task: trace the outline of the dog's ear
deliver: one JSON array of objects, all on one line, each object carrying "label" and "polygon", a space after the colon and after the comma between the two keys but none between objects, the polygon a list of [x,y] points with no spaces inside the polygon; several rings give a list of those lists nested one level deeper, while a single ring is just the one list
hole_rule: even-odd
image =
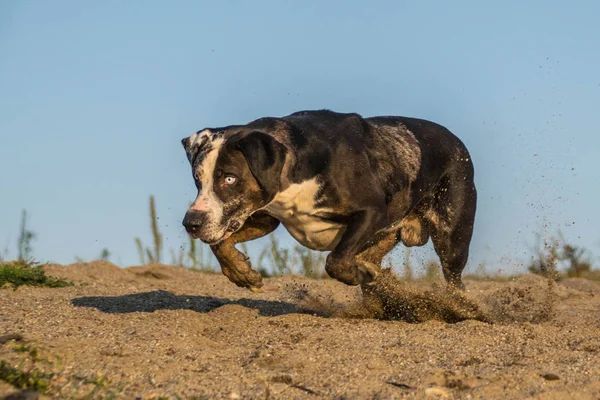
[{"label": "dog's ear", "polygon": [[246,160],[249,168],[252,174],[257,181],[263,193],[263,199],[266,203],[270,201],[280,189],[280,179],[287,151],[283,145],[272,137],[260,131],[255,131],[242,137],[234,143],[236,149],[242,153]]},{"label": "dog's ear", "polygon": [[195,133],[190,136],[182,139],[181,142],[186,152],[187,157],[190,162],[192,161],[194,154],[198,147],[196,146],[192,147],[198,134],[199,133]]}]

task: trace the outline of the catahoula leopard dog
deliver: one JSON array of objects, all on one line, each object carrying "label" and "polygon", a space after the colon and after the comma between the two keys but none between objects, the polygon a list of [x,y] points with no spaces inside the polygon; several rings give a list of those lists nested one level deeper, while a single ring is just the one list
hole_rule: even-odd
[{"label": "catahoula leopard dog", "polygon": [[182,220],[188,234],[210,245],[226,277],[238,286],[257,291],[262,285],[261,275],[251,267],[248,257],[235,248],[236,244],[265,236],[282,224],[299,243],[313,250],[329,251],[324,269],[330,276],[348,285],[366,285],[375,282],[381,270],[381,260],[400,241],[406,246],[423,246],[431,238],[448,286],[463,289],[461,274],[467,262],[476,208],[476,193],[472,160],[464,144],[445,127],[426,120],[392,116],[365,118],[353,113],[346,114],[320,110],[299,112],[280,118],[261,118],[247,124],[203,129],[182,140],[199,193]]}]

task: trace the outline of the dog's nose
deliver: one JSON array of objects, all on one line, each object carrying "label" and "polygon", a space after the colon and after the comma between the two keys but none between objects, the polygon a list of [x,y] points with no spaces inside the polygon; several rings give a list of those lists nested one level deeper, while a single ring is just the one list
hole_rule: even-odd
[{"label": "dog's nose", "polygon": [[198,231],[204,223],[206,218],[206,214],[202,212],[194,211],[196,210],[189,210],[185,215],[182,223],[188,233],[194,233]]}]

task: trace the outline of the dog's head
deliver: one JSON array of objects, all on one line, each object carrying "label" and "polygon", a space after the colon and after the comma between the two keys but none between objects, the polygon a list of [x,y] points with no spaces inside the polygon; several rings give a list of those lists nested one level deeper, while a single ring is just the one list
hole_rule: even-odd
[{"label": "dog's head", "polygon": [[237,127],[231,127],[217,130],[205,129],[183,139],[182,143],[186,151],[198,192],[197,197],[185,215],[183,224],[190,235],[210,244],[217,244],[242,227],[248,217],[269,202],[279,190],[281,173],[285,159],[286,150],[284,146],[265,132]]}]

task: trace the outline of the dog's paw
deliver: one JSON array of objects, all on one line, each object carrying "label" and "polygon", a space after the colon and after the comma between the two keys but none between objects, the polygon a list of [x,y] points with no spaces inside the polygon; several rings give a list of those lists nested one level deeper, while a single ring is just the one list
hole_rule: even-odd
[{"label": "dog's paw", "polygon": [[358,262],[354,265],[357,271],[357,277],[359,281],[358,284],[365,284],[370,285],[374,283],[379,275],[381,271],[379,266],[370,262],[365,261],[361,262]]},{"label": "dog's paw", "polygon": [[361,262],[363,270],[363,281],[359,283],[362,284],[370,285],[374,284],[381,272],[381,270],[379,266],[373,263],[369,262]]},{"label": "dog's paw", "polygon": [[239,287],[247,288],[254,292],[258,292],[263,285],[262,277],[259,272],[256,271],[247,266],[244,268],[239,268],[222,266],[222,272],[228,279]]},{"label": "dog's paw", "polygon": [[380,267],[372,262],[354,260],[345,262],[332,260],[328,259],[326,266],[326,271],[331,277],[340,281],[348,285],[354,285],[368,284],[374,282],[380,274]]}]

